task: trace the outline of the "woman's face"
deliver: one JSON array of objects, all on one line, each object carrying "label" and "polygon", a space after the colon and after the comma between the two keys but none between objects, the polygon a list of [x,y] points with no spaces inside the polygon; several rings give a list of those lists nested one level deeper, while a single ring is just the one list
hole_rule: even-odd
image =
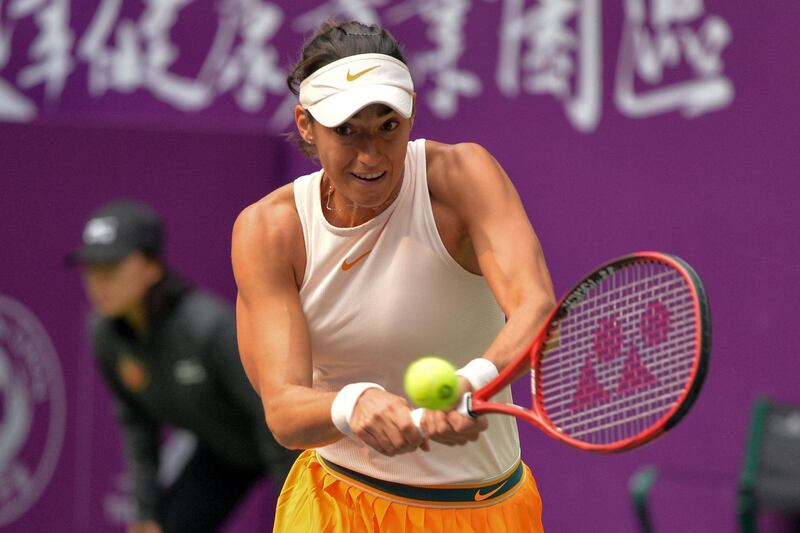
[{"label": "woman's face", "polygon": [[118,318],[124,316],[142,303],[149,289],[158,281],[162,274],[161,266],[157,261],[147,258],[142,254],[137,252],[116,263],[107,264],[101,263],[89,263],[82,266],[82,277],[87,296],[95,310],[99,315],[105,318]]},{"label": "woman's face", "polygon": [[323,205],[327,203],[328,185],[333,187],[329,205],[335,211],[343,210],[351,215],[354,210],[359,224],[371,218],[394,198],[402,183],[404,164],[413,118],[407,119],[388,106],[380,104],[373,104],[364,108],[342,124],[331,128],[325,127],[315,121],[309,123],[303,109],[298,106],[296,117],[301,135],[315,146],[327,181],[323,185]]}]

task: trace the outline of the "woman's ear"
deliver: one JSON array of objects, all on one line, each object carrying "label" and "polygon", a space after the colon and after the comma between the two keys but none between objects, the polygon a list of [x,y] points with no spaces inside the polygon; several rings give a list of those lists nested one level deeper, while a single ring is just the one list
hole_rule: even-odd
[{"label": "woman's ear", "polygon": [[306,143],[313,144],[312,125],[307,112],[300,104],[295,106],[294,115],[296,126],[301,137]]}]

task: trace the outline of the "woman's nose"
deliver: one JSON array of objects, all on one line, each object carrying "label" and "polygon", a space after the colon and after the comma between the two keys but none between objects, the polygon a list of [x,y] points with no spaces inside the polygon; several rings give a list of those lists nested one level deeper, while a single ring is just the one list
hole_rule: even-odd
[{"label": "woman's nose", "polygon": [[381,162],[381,152],[379,144],[376,140],[370,139],[366,139],[359,145],[358,152],[358,162],[368,167],[375,167]]}]

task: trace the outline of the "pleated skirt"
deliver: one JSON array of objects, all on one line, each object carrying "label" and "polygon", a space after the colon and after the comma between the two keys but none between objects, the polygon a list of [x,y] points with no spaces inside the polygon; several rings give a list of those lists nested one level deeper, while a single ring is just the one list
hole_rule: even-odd
[{"label": "pleated skirt", "polygon": [[543,532],[541,516],[541,500],[534,478],[526,465],[522,464],[518,473],[506,481],[502,480],[482,486],[452,486],[452,490],[442,486],[432,490],[422,487],[387,483],[360,475],[349,476],[346,469],[325,463],[313,450],[307,450],[299,456],[287,478],[277,504],[274,533],[537,533]]}]

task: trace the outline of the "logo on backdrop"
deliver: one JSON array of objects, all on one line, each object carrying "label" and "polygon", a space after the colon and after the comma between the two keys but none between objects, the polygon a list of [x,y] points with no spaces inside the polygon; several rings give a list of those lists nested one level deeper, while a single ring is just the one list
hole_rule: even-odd
[{"label": "logo on backdrop", "polygon": [[0,527],[13,522],[32,507],[50,481],[61,451],[65,429],[65,386],[60,364],[49,335],[37,318],[25,307],[14,299],[0,294]]}]

